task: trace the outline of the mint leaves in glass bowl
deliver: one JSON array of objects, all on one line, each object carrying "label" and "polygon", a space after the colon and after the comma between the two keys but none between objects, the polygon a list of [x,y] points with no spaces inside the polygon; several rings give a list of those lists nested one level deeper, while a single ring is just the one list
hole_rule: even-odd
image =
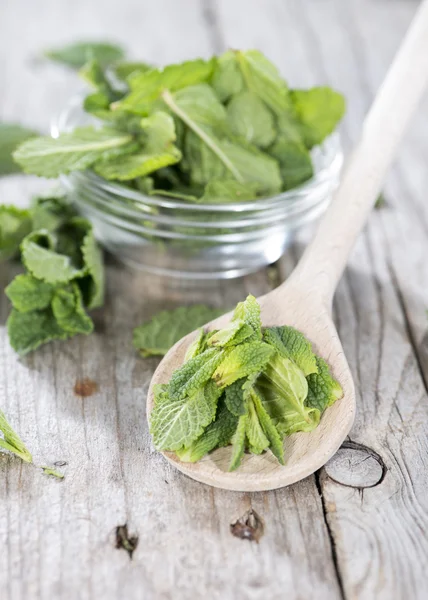
[{"label": "mint leaves in glass bowl", "polygon": [[290,90],[272,63],[258,51],[231,51],[207,61],[199,59],[158,69],[139,63],[117,63],[105,71],[94,59],[83,68],[82,75],[93,89],[91,94],[70,104],[54,128],[54,137],[36,138],[22,144],[15,153],[15,158],[25,171],[48,177],[61,177],[71,198],[81,212],[92,221],[100,241],[122,260],[146,271],[191,278],[235,277],[255,270],[278,259],[297,229],[320,214],[328,204],[339,177],[342,159],[338,136],[334,132],[344,112],[344,98],[337,92],[324,86],[306,90]]}]

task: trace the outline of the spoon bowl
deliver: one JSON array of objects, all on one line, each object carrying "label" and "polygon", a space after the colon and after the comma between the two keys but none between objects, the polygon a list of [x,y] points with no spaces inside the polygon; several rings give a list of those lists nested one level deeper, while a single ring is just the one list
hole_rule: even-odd
[{"label": "spoon bowl", "polygon": [[[320,355],[331,365],[334,376],[340,383],[344,392],[344,397],[327,409],[321,419],[319,426],[309,433],[301,432],[287,437],[284,442],[285,466],[281,466],[270,451],[260,455],[245,454],[237,471],[227,472],[231,457],[231,446],[218,449],[195,463],[184,463],[172,452],[163,452],[164,457],[179,470],[194,479],[212,486],[235,491],[265,491],[287,486],[308,476],[323,466],[337,450],[351,429],[355,414],[355,394],[352,377],[336,330],[328,310],[321,303],[315,304],[308,311],[308,299],[304,300],[301,293],[295,289],[291,280],[258,300],[261,306],[261,318],[264,326],[291,325],[302,332],[312,342],[315,352]],[[197,334],[193,332],[183,338],[171,348],[159,365],[153,376],[148,394],[147,409],[149,416],[153,406],[153,385],[160,383],[167,383],[176,369],[183,363],[187,348]],[[231,318],[230,312],[211,322],[206,326],[207,330],[223,328]]]}]

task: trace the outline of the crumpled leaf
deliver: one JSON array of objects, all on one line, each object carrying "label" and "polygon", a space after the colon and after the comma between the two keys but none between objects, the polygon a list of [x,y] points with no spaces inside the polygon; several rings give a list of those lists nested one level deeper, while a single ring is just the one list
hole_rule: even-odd
[{"label": "crumpled leaf", "polygon": [[310,407],[318,409],[322,413],[325,409],[343,396],[343,391],[340,385],[331,374],[328,364],[320,357],[316,357],[318,372],[316,373],[309,374],[307,378],[308,384],[308,395],[305,403]]},{"label": "crumpled leaf", "polygon": [[210,348],[191,359],[181,367],[173,373],[169,383],[169,394],[172,399],[180,399],[193,394],[205,385],[211,378],[215,370],[224,358],[225,353],[214,348]]},{"label": "crumpled leaf", "polygon": [[20,209],[14,206],[0,205],[0,261],[12,258],[18,253],[20,245],[25,236],[31,231],[32,227],[31,215],[29,211]]},{"label": "crumpled leaf", "polygon": [[81,292],[76,282],[74,282],[69,285],[56,290],[52,301],[52,309],[54,317],[61,329],[72,335],[81,333],[86,335],[92,333],[94,328],[92,320],[86,313],[83,304]]},{"label": "crumpled leaf", "polygon": [[212,381],[211,384],[204,387],[200,387],[194,392],[177,400],[172,398],[167,386],[156,386],[155,393],[155,405],[151,414],[150,423],[150,429],[156,449],[164,450],[177,450],[194,442],[202,433],[205,427],[213,421],[216,412],[217,402],[221,393]]},{"label": "crumpled leaf", "polygon": [[245,342],[228,351],[222,361],[214,372],[213,377],[219,387],[223,388],[230,385],[235,381],[261,371],[268,363],[276,351],[266,343],[258,341],[252,342]]},{"label": "crumpled leaf", "polygon": [[25,141],[38,135],[35,131],[18,124],[10,123],[0,122],[0,176],[2,176],[17,173],[21,170],[19,166],[12,157],[13,153],[19,145]]},{"label": "crumpled leaf", "polygon": [[55,244],[55,240],[51,234],[42,232],[30,233],[22,243],[21,247],[22,259],[25,266],[32,275],[37,278],[48,283],[65,283],[83,274],[81,269],[75,267],[70,257],[64,254],[58,253],[54,250]]},{"label": "crumpled leaf", "polygon": [[26,462],[31,463],[32,461],[32,456],[22,440],[9,424],[3,411],[0,409],[0,431],[3,435],[3,438],[0,437],[0,448],[3,448],[13,453]]},{"label": "crumpled leaf", "polygon": [[72,171],[87,169],[99,160],[109,160],[134,151],[136,147],[132,135],[107,128],[98,129],[89,126],[77,128],[72,132],[62,134],[57,138],[47,137],[38,137],[29,140],[20,145],[14,153],[13,157],[26,173],[34,174],[50,178],[54,178]]},{"label": "crumpled leaf", "polygon": [[223,314],[224,310],[209,307],[204,305],[199,304],[191,306],[183,306],[170,311],[163,311],[154,315],[150,321],[146,322],[134,329],[133,343],[135,348],[145,357],[154,355],[161,356],[165,354],[170,348],[184,336],[214,319]]},{"label": "crumpled leaf", "polygon": [[55,289],[54,285],[39,280],[28,274],[20,274],[6,287],[5,292],[7,296],[11,301],[14,308],[21,312],[28,312],[36,310],[40,310],[48,307],[52,300]]},{"label": "crumpled leaf", "polygon": [[44,52],[44,56],[54,61],[70,67],[74,69],[79,69],[90,60],[94,59],[100,62],[104,66],[124,58],[124,51],[119,45],[106,42],[79,41],[65,46],[61,48],[52,49]]}]

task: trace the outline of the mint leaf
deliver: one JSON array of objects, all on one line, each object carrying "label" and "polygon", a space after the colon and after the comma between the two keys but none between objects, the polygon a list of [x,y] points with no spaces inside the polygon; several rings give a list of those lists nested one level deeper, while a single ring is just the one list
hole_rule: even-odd
[{"label": "mint leaf", "polygon": [[98,42],[82,41],[67,45],[62,48],[53,49],[45,51],[44,55],[49,59],[78,70],[90,60],[95,59],[105,66],[123,58],[125,53],[123,49],[118,45],[107,42]]},{"label": "mint leaf", "polygon": [[0,447],[12,452],[24,461],[30,463],[32,462],[32,456],[21,439],[8,422],[4,413],[0,409],[0,431],[3,435],[3,438],[0,438]]},{"label": "mint leaf", "polygon": [[51,178],[77,170],[82,170],[86,169],[98,161],[111,159],[133,151],[136,147],[131,135],[106,128],[97,130],[89,126],[75,129],[72,133],[63,133],[58,138],[44,137],[35,138],[21,144],[13,155],[15,159],[25,172]]},{"label": "mint leaf", "polygon": [[264,330],[263,340],[275,348],[281,356],[292,360],[302,371],[305,376],[318,372],[317,358],[312,349],[312,345],[301,332],[290,326],[282,326],[278,327],[271,327]]},{"label": "mint leaf", "polygon": [[346,107],[344,97],[339,93],[328,87],[318,87],[308,90],[293,90],[291,93],[292,101],[298,117],[302,124],[301,128],[304,138],[306,146],[310,148],[318,144],[322,143],[324,139],[334,131],[337,125],[344,115]]},{"label": "mint leaf", "polygon": [[224,311],[203,305],[196,305],[192,306],[185,306],[169,311],[163,311],[155,315],[150,321],[146,322],[134,329],[133,342],[135,347],[144,357],[157,355],[162,356],[177,342],[184,336],[221,315]]},{"label": "mint leaf", "polygon": [[211,378],[217,367],[224,358],[224,352],[211,348],[207,350],[191,359],[174,372],[169,383],[169,393],[172,398],[178,400],[193,394],[203,387]]},{"label": "mint leaf", "polygon": [[265,409],[261,400],[257,393],[253,391],[251,397],[261,426],[269,442],[269,447],[274,455],[283,466],[285,464],[283,442],[273,422]]},{"label": "mint leaf", "polygon": [[257,339],[262,339],[261,316],[260,306],[255,297],[249,294],[245,301],[238,303],[234,311],[232,319],[234,321],[241,321],[251,326]]},{"label": "mint leaf", "polygon": [[256,183],[241,183],[235,180],[225,179],[227,180],[212,180],[207,183],[205,189],[204,194],[199,201],[201,203],[208,203],[217,204],[243,202],[245,201],[254,200],[257,196],[259,185]]},{"label": "mint leaf", "polygon": [[64,479],[64,474],[63,474],[56,470],[46,466],[42,466],[43,473],[46,475],[55,477],[59,479]]},{"label": "mint leaf", "polygon": [[127,81],[130,77],[135,76],[139,74],[144,73],[152,69],[152,66],[142,62],[121,61],[116,63],[111,67],[112,71],[116,78],[122,81]]},{"label": "mint leaf", "polygon": [[233,134],[242,137],[248,142],[262,148],[269,146],[274,140],[277,134],[273,114],[259,97],[253,92],[247,90],[233,96],[227,107],[227,122]]},{"label": "mint leaf", "polygon": [[69,282],[76,277],[82,275],[82,271],[74,266],[70,257],[64,254],[57,253],[54,249],[55,241],[51,233],[35,232],[26,237],[22,243],[21,247],[22,259],[25,266],[32,275],[38,279],[53,284]]},{"label": "mint leaf", "polygon": [[213,377],[219,387],[223,388],[230,385],[235,381],[261,371],[267,364],[275,353],[274,349],[264,342],[256,341],[254,342],[245,342],[228,351],[219,365],[214,372]]},{"label": "mint leaf", "polygon": [[290,140],[284,135],[280,135],[273,145],[269,150],[270,154],[278,160],[284,189],[285,190],[291,189],[302,184],[308,180],[313,176],[313,168],[312,159],[309,152],[303,143]]},{"label": "mint leaf", "polygon": [[85,305],[90,309],[100,307],[104,304],[105,282],[105,275],[102,249],[97,244],[92,226],[85,236],[83,242],[81,249],[83,260],[87,275],[80,283],[83,288]]},{"label": "mint leaf", "polygon": [[306,404],[310,407],[318,409],[322,413],[325,409],[343,396],[343,391],[339,383],[332,376],[328,365],[322,358],[318,357],[316,359],[318,372],[316,373],[309,374],[307,378],[308,384],[308,394]]},{"label": "mint leaf", "polygon": [[269,446],[269,441],[264,432],[259,420],[252,398],[250,396],[247,403],[248,405],[248,415],[246,427],[246,434],[251,452],[255,454],[260,454],[266,450]]},{"label": "mint leaf", "polygon": [[55,288],[52,284],[46,283],[35,278],[27,274],[22,274],[17,276],[5,289],[5,293],[12,303],[13,307],[19,311],[24,313],[36,310],[40,310],[48,307],[52,300]]},{"label": "mint leaf", "polygon": [[238,420],[235,416],[230,413],[224,404],[220,399],[215,421],[209,424],[201,436],[189,445],[175,451],[179,459],[184,462],[196,462],[208,453],[215,449],[229,444],[232,437],[237,428]]},{"label": "mint leaf", "polygon": [[231,461],[229,467],[229,471],[234,471],[240,466],[241,460],[245,450],[246,433],[247,429],[248,417],[246,414],[239,417],[239,418],[237,427],[232,439],[232,454]]},{"label": "mint leaf", "polygon": [[212,85],[217,95],[221,102],[227,101],[230,97],[239,93],[244,87],[244,82],[236,57],[236,53],[233,51],[228,51],[219,57],[217,60],[212,79]]},{"label": "mint leaf", "polygon": [[37,133],[30,129],[17,124],[0,122],[0,176],[16,173],[20,171],[18,164],[12,158],[13,153],[20,144],[29,139],[38,135]]},{"label": "mint leaf", "polygon": [[126,98],[119,103],[120,108],[132,112],[143,115],[149,114],[154,102],[158,99],[163,91],[166,90],[173,92],[183,88],[208,81],[212,74],[213,70],[214,62],[198,59],[180,64],[170,65],[162,69],[151,69],[145,72],[137,74],[131,77],[129,81],[131,92]]},{"label": "mint leaf", "polygon": [[155,390],[155,404],[151,416],[150,430],[152,434],[155,447],[161,450],[176,450],[193,442],[200,436],[206,426],[214,419],[218,400],[220,393],[214,383],[210,381],[210,384],[200,388],[191,395],[182,397],[179,401],[172,399],[166,386],[158,386]]},{"label": "mint leaf", "polygon": [[23,210],[13,206],[2,205],[0,208],[0,261],[12,258],[18,253],[20,245],[25,236],[29,234],[32,228],[31,215],[28,210]]},{"label": "mint leaf", "polygon": [[247,414],[248,410],[248,404],[246,400],[245,394],[244,385],[247,380],[245,377],[241,379],[237,380],[227,387],[225,391],[225,402],[227,407],[231,414],[235,415],[236,417],[240,417],[242,415]]},{"label": "mint leaf", "polygon": [[68,335],[57,323],[50,309],[42,311],[35,311],[22,313],[13,308],[7,322],[7,326],[10,343],[13,349],[22,356],[31,351],[36,349],[43,344],[54,339],[67,339]]},{"label": "mint leaf", "polygon": [[61,227],[68,221],[77,215],[76,211],[62,194],[61,190],[54,190],[43,195],[39,196],[34,199],[30,210],[31,214],[32,226],[33,231],[42,230],[46,230],[49,232],[53,232]]},{"label": "mint leaf", "polygon": [[86,313],[83,305],[81,292],[76,282],[64,287],[56,290],[52,301],[52,311],[55,319],[61,329],[72,335],[81,333],[86,335],[92,333],[94,327],[92,320]]}]

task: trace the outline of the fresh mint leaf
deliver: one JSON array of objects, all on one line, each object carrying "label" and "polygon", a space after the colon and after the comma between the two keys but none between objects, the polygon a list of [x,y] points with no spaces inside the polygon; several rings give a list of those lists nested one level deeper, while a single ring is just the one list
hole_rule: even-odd
[{"label": "fresh mint leaf", "polygon": [[231,461],[229,467],[229,471],[234,471],[240,466],[241,460],[245,450],[246,433],[247,429],[248,417],[246,414],[239,417],[238,424],[235,432],[232,439],[232,452]]},{"label": "fresh mint leaf", "polygon": [[163,311],[155,315],[150,321],[146,322],[134,329],[133,343],[135,348],[145,357],[150,356],[162,356],[177,342],[184,336],[221,315],[225,311],[198,304],[200,305],[185,306],[169,311]]},{"label": "fresh mint leaf", "polygon": [[275,352],[273,348],[264,342],[255,341],[253,342],[245,342],[228,351],[219,365],[214,372],[213,377],[219,387],[224,388],[230,385],[235,381],[261,371],[266,367]]},{"label": "fresh mint leaf", "polygon": [[0,176],[12,174],[19,172],[20,168],[17,163],[13,160],[13,153],[19,145],[25,141],[38,135],[37,133],[30,129],[17,124],[0,122]]},{"label": "fresh mint leaf", "polygon": [[33,231],[41,230],[45,230],[49,232],[53,232],[61,227],[68,221],[77,215],[75,210],[62,194],[61,190],[54,190],[35,198],[30,209]]},{"label": "fresh mint leaf", "polygon": [[344,115],[346,106],[344,96],[328,87],[317,87],[309,90],[293,90],[291,93],[293,104],[299,119],[302,124],[302,131],[306,146],[310,148],[323,142],[325,138],[333,132]]},{"label": "fresh mint leaf", "polygon": [[281,465],[285,465],[283,442],[273,422],[265,409],[261,400],[257,393],[253,391],[252,394],[252,400],[261,426],[269,442],[269,447],[271,451],[278,460]]},{"label": "fresh mint leaf", "polygon": [[52,302],[52,311],[55,319],[60,328],[71,335],[82,333],[87,335],[92,333],[94,326],[91,318],[86,313],[83,304],[81,293],[76,281],[67,286],[56,289]]},{"label": "fresh mint leaf", "polygon": [[194,442],[202,433],[204,429],[214,419],[220,392],[212,381],[210,384],[199,388],[189,396],[185,396],[178,400],[172,398],[166,386],[157,387],[155,391],[155,405],[151,414],[150,428],[156,448],[162,450],[177,450]]},{"label": "fresh mint leaf", "polygon": [[31,213],[27,210],[23,210],[14,206],[0,205],[0,261],[12,258],[19,252],[19,247],[22,241],[30,232],[32,228]]},{"label": "fresh mint leaf", "polygon": [[278,138],[268,152],[278,161],[283,184],[283,189],[288,190],[304,183],[313,177],[313,166],[312,159],[309,152],[303,143],[291,140],[281,133]]},{"label": "fresh mint leaf", "polygon": [[231,414],[223,402],[220,399],[215,421],[209,424],[201,436],[188,446],[175,450],[179,459],[184,462],[196,462],[215,448],[225,446],[229,444],[237,427],[238,421],[237,417]]},{"label": "fresh mint leaf", "polygon": [[288,358],[294,362],[301,370],[305,376],[318,372],[318,368],[316,356],[312,349],[312,345],[301,332],[290,326],[281,326],[277,327],[271,327],[264,329],[263,340],[274,347],[282,357]]},{"label": "fresh mint leaf", "polygon": [[246,434],[251,452],[255,454],[260,454],[269,448],[269,441],[264,432],[259,419],[252,397],[249,397],[247,402],[248,406],[248,415],[246,429]]},{"label": "fresh mint leaf", "polygon": [[105,66],[119,60],[123,59],[125,54],[123,49],[119,45],[107,42],[98,42],[82,41],[67,45],[62,48],[58,48],[45,51],[44,55],[49,59],[75,69],[79,69],[85,65],[89,60],[95,59]]},{"label": "fresh mint leaf", "polygon": [[245,301],[238,303],[234,311],[232,319],[234,321],[241,321],[249,325],[253,330],[257,339],[262,339],[261,316],[260,306],[256,299],[253,295],[248,295]]},{"label": "fresh mint leaf", "polygon": [[204,194],[199,202],[203,204],[211,204],[236,203],[253,200],[257,197],[259,186],[257,183],[241,183],[235,180],[225,179],[227,180],[211,180],[206,184]]},{"label": "fresh mint leaf", "polygon": [[77,170],[84,170],[101,160],[106,161],[134,151],[136,147],[132,135],[106,128],[98,129],[89,126],[75,129],[72,133],[63,133],[58,138],[44,137],[37,137],[21,144],[13,155],[15,159],[25,172],[51,178]]},{"label": "fresh mint leaf", "polygon": [[173,119],[167,113],[159,111],[147,118],[141,120],[141,124],[143,144],[139,151],[135,154],[114,159],[110,161],[104,161],[95,166],[95,170],[98,174],[107,179],[128,180],[143,177],[159,169],[177,163],[181,157],[181,153],[173,144],[176,138],[174,123]]},{"label": "fresh mint leaf", "polygon": [[21,439],[8,422],[4,413],[0,409],[0,431],[3,435],[3,438],[0,437],[0,447],[13,453],[26,462],[31,463],[32,461],[32,456]]},{"label": "fresh mint leaf", "polygon": [[66,283],[83,274],[81,270],[75,267],[70,257],[64,254],[57,253],[54,249],[55,245],[55,240],[51,234],[42,232],[34,232],[26,237],[21,245],[21,251],[23,263],[30,273],[36,278],[51,284]]},{"label": "fresh mint leaf", "polygon": [[214,348],[210,348],[191,359],[176,371],[173,374],[169,383],[169,394],[172,399],[179,400],[195,393],[206,385],[213,375],[217,367],[224,359],[225,353]]},{"label": "fresh mint leaf", "polygon": [[253,91],[244,90],[238,94],[234,95],[227,106],[227,122],[233,134],[243,138],[248,142],[253,144],[261,148],[264,148],[272,144],[277,135],[274,118],[273,114],[260,98]]},{"label": "fresh mint leaf", "polygon": [[309,374],[307,378],[308,384],[308,394],[306,404],[310,407],[318,409],[322,413],[325,409],[343,396],[343,391],[339,383],[332,376],[328,365],[322,358],[318,357],[316,359],[318,372]]},{"label": "fresh mint leaf", "polygon": [[79,283],[83,289],[85,305],[90,309],[101,307],[104,303],[105,285],[105,276],[103,256],[102,250],[97,243],[95,237],[92,226],[85,235],[81,249],[86,275]]},{"label": "fresh mint leaf", "polygon": [[212,75],[214,64],[214,60],[206,61],[198,59],[180,64],[173,64],[161,69],[151,69],[131,77],[129,81],[131,92],[125,99],[120,102],[120,108],[132,112],[143,115],[148,115],[155,101],[158,100],[162,92],[166,90],[173,92],[183,88],[208,81]]},{"label": "fresh mint leaf", "polygon": [[69,336],[57,323],[50,309],[42,311],[35,311],[23,313],[22,313],[13,308],[7,322],[7,326],[10,343],[13,349],[20,355],[24,355],[36,349],[43,344],[52,340],[59,339],[65,339]]},{"label": "fresh mint leaf", "polygon": [[121,61],[112,65],[111,69],[114,75],[118,79],[122,81],[126,81],[130,78],[146,72],[152,69],[152,66],[142,62]]},{"label": "fresh mint leaf", "polygon": [[246,400],[244,387],[243,387],[246,381],[246,377],[241,379],[237,380],[227,387],[225,391],[225,402],[227,407],[230,412],[237,417],[247,414],[248,410],[248,404]]},{"label": "fresh mint leaf", "polygon": [[53,285],[39,280],[28,274],[22,274],[15,277],[15,279],[6,287],[5,292],[11,302],[13,307],[20,312],[26,313],[31,311],[44,309],[50,306],[53,296],[55,288]]},{"label": "fresh mint leaf", "polygon": [[231,96],[239,94],[244,87],[244,80],[237,61],[236,54],[234,51],[229,51],[218,57],[215,67],[212,79],[212,85],[217,95],[221,102],[226,102]]},{"label": "fresh mint leaf", "polygon": [[42,468],[44,474],[50,476],[52,476],[58,479],[64,479],[64,474],[50,467],[44,466],[40,467]]}]

